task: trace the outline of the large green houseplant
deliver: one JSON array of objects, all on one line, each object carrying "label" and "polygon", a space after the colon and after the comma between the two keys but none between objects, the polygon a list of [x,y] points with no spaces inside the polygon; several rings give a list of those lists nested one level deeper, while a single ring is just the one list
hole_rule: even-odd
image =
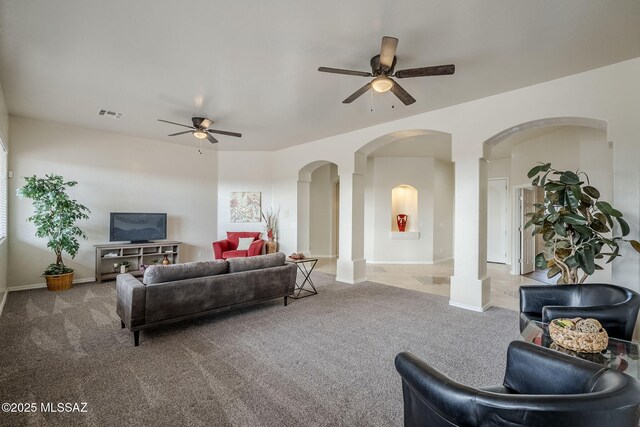
[{"label": "large green houseplant", "polygon": [[[605,263],[609,263],[619,256],[620,242],[628,242],[636,251],[640,252],[640,242],[623,238],[630,233],[630,227],[624,219],[622,213],[600,198],[600,192],[590,184],[587,174],[583,172],[559,171],[552,168],[550,162],[533,167],[528,173],[528,178],[533,178],[532,185],[542,187],[544,191],[544,202],[535,204],[535,212],[527,214],[530,218],[525,227],[534,227],[532,235],[541,235],[544,242],[544,251],[537,255],[535,260],[537,269],[548,269],[547,277],[551,278],[559,275],[557,284],[583,283],[587,277],[603,267],[597,263],[606,258]],[[619,227],[620,234],[613,228],[616,223]]]},{"label": "large green houseplant", "polygon": [[25,177],[26,182],[24,186],[16,191],[19,198],[33,199],[34,214],[26,220],[36,225],[36,237],[48,239],[47,246],[55,253],[56,261],[48,266],[43,274],[47,281],[47,285],[50,290],[61,290],[71,288],[73,281],[73,269],[64,264],[62,254],[66,253],[73,258],[78,254],[79,246],[78,237],[86,238],[86,234],[75,224],[79,220],[88,219],[89,209],[85,206],[70,198],[66,188],[75,186],[78,182],[72,181],[65,182],[61,176],[51,174],[39,179],[37,176]]}]

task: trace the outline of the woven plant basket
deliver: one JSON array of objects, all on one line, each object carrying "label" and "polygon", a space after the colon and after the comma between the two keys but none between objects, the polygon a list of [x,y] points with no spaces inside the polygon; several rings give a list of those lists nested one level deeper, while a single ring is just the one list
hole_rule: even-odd
[{"label": "woven plant basket", "polygon": [[608,344],[608,335],[606,331],[596,319],[586,319],[577,318],[573,319],[554,319],[549,324],[549,333],[554,343],[562,347],[573,351],[585,353],[596,353],[600,352],[606,348]]},{"label": "woven plant basket", "polygon": [[71,288],[73,284],[73,279],[74,273],[74,272],[57,275],[45,275],[47,287],[49,291],[58,291],[67,290]]}]

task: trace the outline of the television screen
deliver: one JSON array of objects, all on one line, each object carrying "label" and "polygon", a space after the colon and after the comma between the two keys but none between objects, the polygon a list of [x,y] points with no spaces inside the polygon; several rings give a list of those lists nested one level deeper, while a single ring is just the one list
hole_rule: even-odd
[{"label": "television screen", "polygon": [[134,213],[112,212],[110,215],[110,241],[119,241],[146,242],[150,240],[159,240],[166,239],[167,231],[167,213]]}]

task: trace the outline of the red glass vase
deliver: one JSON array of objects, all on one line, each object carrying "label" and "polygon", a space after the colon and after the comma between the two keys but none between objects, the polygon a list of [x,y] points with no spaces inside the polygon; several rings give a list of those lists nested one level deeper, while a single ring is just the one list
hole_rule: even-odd
[{"label": "red glass vase", "polygon": [[409,217],[405,214],[398,214],[396,218],[397,222],[398,230],[400,232],[405,232],[408,218]]}]

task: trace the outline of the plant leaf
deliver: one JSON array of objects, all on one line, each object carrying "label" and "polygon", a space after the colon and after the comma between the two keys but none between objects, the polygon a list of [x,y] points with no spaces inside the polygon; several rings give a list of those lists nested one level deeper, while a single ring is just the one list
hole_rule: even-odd
[{"label": "plant leaf", "polygon": [[562,270],[557,266],[554,266],[548,270],[547,274],[547,278],[552,278],[557,275],[561,273]]},{"label": "plant leaf", "polygon": [[565,227],[560,223],[555,223],[553,226],[555,233],[563,237],[567,237],[565,236],[567,235]]},{"label": "plant leaf", "polygon": [[539,165],[534,167],[528,172],[527,176],[529,179],[533,177],[539,173],[542,170],[543,166],[543,165]]},{"label": "plant leaf", "polygon": [[589,186],[584,186],[582,189],[586,194],[595,199],[599,199],[600,197],[600,193],[595,187]]},{"label": "plant leaf", "polygon": [[639,242],[636,240],[630,240],[629,242],[634,249],[638,252],[640,252],[640,242]]},{"label": "plant leaf", "polygon": [[580,183],[580,180],[578,176],[574,173],[570,171],[565,171],[560,174],[560,181],[563,183],[570,185],[574,185]]},{"label": "plant leaf", "polygon": [[616,219],[618,222],[620,226],[622,234],[623,237],[629,234],[630,232],[630,228],[627,222],[621,217],[616,217]]},{"label": "plant leaf", "polygon": [[544,257],[544,253],[539,253],[535,258],[535,265],[537,269],[543,270],[547,268],[547,262]]}]

